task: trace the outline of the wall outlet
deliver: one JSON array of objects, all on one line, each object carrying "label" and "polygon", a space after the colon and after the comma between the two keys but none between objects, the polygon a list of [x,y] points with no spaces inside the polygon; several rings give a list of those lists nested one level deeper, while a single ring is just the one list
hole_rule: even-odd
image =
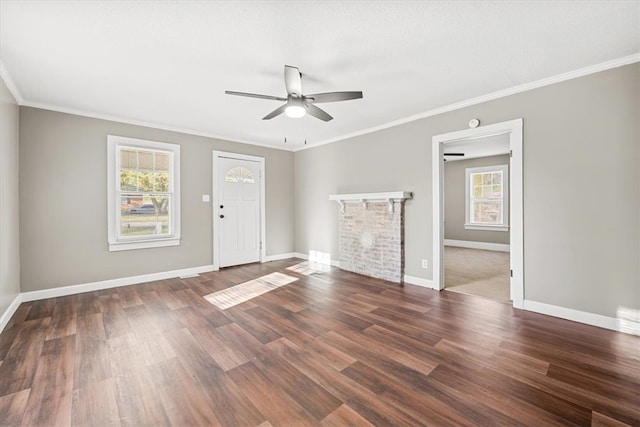
[{"label": "wall outlet", "polygon": [[422,259],[422,261],[421,265],[423,269],[427,269],[429,268],[428,265],[428,260],[426,259]]}]

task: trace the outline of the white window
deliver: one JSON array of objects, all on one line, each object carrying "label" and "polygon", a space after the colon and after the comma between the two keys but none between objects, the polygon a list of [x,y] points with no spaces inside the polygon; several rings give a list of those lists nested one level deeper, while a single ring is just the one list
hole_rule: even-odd
[{"label": "white window", "polygon": [[239,182],[254,183],[255,181],[254,177],[250,170],[244,167],[237,166],[230,169],[225,175],[225,182]]},{"label": "white window", "polygon": [[508,186],[508,165],[498,165],[485,167],[465,168],[466,180],[466,229],[508,231],[509,222],[509,215],[508,211],[509,203],[508,197],[509,193]]},{"label": "white window", "polygon": [[108,234],[109,250],[114,251],[180,245],[180,145],[135,139],[108,135]]}]

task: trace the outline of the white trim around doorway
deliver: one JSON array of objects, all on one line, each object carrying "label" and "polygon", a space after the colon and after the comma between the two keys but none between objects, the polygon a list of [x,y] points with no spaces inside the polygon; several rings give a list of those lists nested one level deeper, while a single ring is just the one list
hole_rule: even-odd
[{"label": "white trim around doorway", "polygon": [[261,157],[235,153],[214,150],[212,158],[212,206],[213,242],[213,270],[217,271],[220,267],[219,238],[219,222],[215,220],[219,214],[218,173],[218,162],[220,158],[228,158],[258,162],[260,165],[260,262],[264,262],[267,260],[266,253],[266,228],[265,203],[266,181],[265,158]]},{"label": "white trim around doorway", "polygon": [[511,155],[510,168],[510,252],[512,275],[511,288],[510,292],[513,303],[513,307],[522,309],[524,305],[524,283],[523,230],[523,119],[514,120],[432,136],[432,153],[433,227],[433,289],[443,290],[444,286],[444,255],[443,179],[444,173],[443,146],[450,142],[475,139],[502,134],[509,134]]}]

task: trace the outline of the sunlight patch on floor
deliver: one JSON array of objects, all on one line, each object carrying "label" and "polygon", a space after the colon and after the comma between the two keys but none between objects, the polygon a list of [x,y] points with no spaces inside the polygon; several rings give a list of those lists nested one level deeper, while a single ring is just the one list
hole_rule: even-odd
[{"label": "sunlight patch on floor", "polygon": [[307,276],[319,272],[326,272],[330,271],[331,267],[330,265],[320,263],[312,262],[305,262],[307,261],[291,266],[286,268],[292,271]]},{"label": "sunlight patch on floor", "polygon": [[275,272],[256,279],[222,290],[203,296],[207,301],[223,310],[230,308],[273,290],[291,283],[298,280],[298,278],[281,273]]},{"label": "sunlight patch on floor", "polygon": [[623,306],[619,306],[617,310],[618,326],[618,330],[626,333],[640,336],[640,310]]}]

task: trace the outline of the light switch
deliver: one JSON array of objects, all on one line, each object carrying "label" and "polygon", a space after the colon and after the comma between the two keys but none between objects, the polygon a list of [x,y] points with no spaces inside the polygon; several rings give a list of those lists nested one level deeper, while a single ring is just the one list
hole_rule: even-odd
[{"label": "light switch", "polygon": [[210,202],[210,197],[207,193],[207,195],[202,195],[202,202]]}]

